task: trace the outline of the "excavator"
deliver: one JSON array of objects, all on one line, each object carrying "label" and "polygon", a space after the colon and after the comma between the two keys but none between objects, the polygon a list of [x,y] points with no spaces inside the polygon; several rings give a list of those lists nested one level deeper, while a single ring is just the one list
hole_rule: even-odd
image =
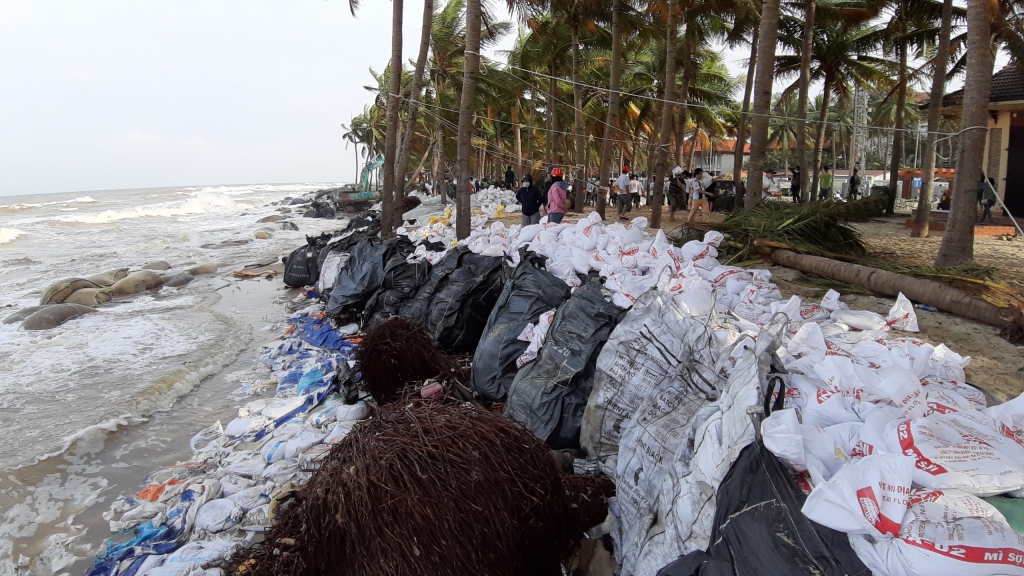
[{"label": "excavator", "polygon": [[370,188],[370,177],[373,172],[383,166],[385,159],[383,154],[379,154],[362,168],[359,184],[348,184],[331,191],[329,198],[334,204],[337,212],[356,213],[364,211],[379,201],[379,194]]}]

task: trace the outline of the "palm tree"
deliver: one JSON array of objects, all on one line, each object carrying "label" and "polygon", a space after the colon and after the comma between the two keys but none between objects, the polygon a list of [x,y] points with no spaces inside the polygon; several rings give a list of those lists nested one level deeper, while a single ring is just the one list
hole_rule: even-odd
[{"label": "palm tree", "polygon": [[[620,92],[623,66],[623,29],[624,13],[629,5],[627,0],[612,0],[612,13],[611,17],[612,43],[611,68],[609,81],[608,106],[606,118],[606,126],[611,127],[619,126],[619,118]],[[611,172],[612,139],[617,137],[617,132],[606,132],[602,144],[599,173],[599,185],[603,186],[607,181]],[[604,219],[606,206],[606,194],[598,194],[596,208],[599,215]]]},{"label": "palm tree", "polygon": [[952,28],[953,7],[952,0],[944,0],[942,9],[941,24],[936,52],[933,57],[933,77],[930,95],[927,125],[928,134],[926,143],[924,172],[915,221],[911,233],[911,237],[922,238],[929,236],[931,197],[934,184],[938,131],[941,118],[942,102],[947,76],[947,62],[949,57]]},{"label": "palm tree", "polygon": [[805,0],[803,33],[801,40],[802,48],[800,52],[801,60],[799,78],[799,90],[797,110],[798,119],[796,147],[797,163],[800,168],[800,180],[801,202],[806,202],[813,197],[809,190],[809,173],[807,169],[807,121],[811,60],[813,51],[814,25],[816,14],[816,0]]},{"label": "palm tree", "polygon": [[988,133],[988,110],[993,62],[991,46],[991,29],[992,17],[987,0],[968,0],[967,11],[967,74],[965,85],[972,88],[964,93],[960,143],[960,152],[957,164],[949,217],[935,265],[936,267],[953,266],[973,259],[974,228],[976,213],[976,187],[983,173],[982,166]]},{"label": "palm tree", "polygon": [[759,22],[760,16],[755,8],[736,18],[730,38],[729,44],[738,44],[745,38],[747,30],[751,30],[750,45],[750,55],[747,66],[741,110],[737,125],[736,143],[734,149],[733,181],[736,190],[741,190],[744,149],[746,144],[749,115],[754,80],[758,46],[758,38],[760,30]]},{"label": "palm tree", "polygon": [[398,145],[398,134],[400,119],[400,98],[398,94],[401,85],[402,63],[403,0],[393,0],[392,31],[392,50],[390,66],[390,79],[387,100],[387,128],[385,144],[384,185],[382,196],[382,225],[381,238],[393,238],[396,228],[393,221],[394,198],[396,190],[396,173]]},{"label": "palm tree", "polygon": [[785,171],[789,172],[789,158],[790,148],[798,141],[800,121],[793,119],[796,113],[797,104],[791,94],[785,94],[778,97],[773,107],[773,116],[770,120],[769,125],[768,145],[781,151]]},{"label": "palm tree", "polygon": [[[869,85],[890,82],[889,77],[879,68],[887,62],[867,54],[875,53],[883,39],[876,27],[848,23],[833,19],[819,18],[816,27],[810,79],[823,81],[822,104],[818,111],[819,115],[816,128],[813,156],[813,176],[808,193],[812,195],[817,189],[826,125],[833,94],[837,94],[841,97],[848,97],[853,84]],[[778,58],[778,74],[783,77],[796,73],[802,65],[800,57],[793,55],[783,55]],[[782,41],[790,47],[803,44],[791,35],[783,34]],[[791,85],[786,91],[797,89],[798,85]],[[798,134],[797,143],[801,142]]]},{"label": "palm tree", "polygon": [[464,64],[457,146],[457,180],[456,203],[457,214],[456,223],[456,235],[460,240],[469,237],[471,208],[469,183],[472,177],[471,168],[471,141],[474,116],[474,101],[480,64],[481,0],[467,0],[466,19],[466,43],[464,57]]},{"label": "palm tree", "polygon": [[[434,10],[434,0],[424,0],[424,5],[420,46],[410,90],[411,94],[404,135],[398,162],[398,168],[395,205],[401,207],[404,203],[404,196],[408,175],[408,166],[411,153],[414,128],[416,123],[422,88],[422,84],[430,43]],[[402,208],[395,210],[394,218],[396,228],[402,225]]]},{"label": "palm tree", "polygon": [[667,0],[667,19],[665,47],[666,61],[662,113],[658,139],[657,165],[653,175],[655,179],[654,183],[652,215],[650,224],[652,228],[661,228],[661,209],[664,197],[664,177],[668,171],[668,154],[667,145],[671,134],[674,112],[672,104],[675,100],[676,68],[677,68],[676,53],[678,30],[678,13],[677,0]]},{"label": "palm tree", "polygon": [[[762,8],[754,86],[753,105],[754,116],[751,125],[750,163],[748,172],[747,187],[743,206],[748,210],[760,201],[762,186],[763,168],[767,147],[769,115],[772,93],[772,85],[775,78],[775,59],[778,36],[778,28],[780,8],[780,0],[765,0]],[[742,149],[737,153],[742,154]]]}]

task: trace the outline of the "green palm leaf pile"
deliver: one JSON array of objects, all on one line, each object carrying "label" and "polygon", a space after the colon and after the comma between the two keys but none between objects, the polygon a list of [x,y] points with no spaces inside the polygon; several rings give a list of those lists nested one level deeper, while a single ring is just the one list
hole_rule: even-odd
[{"label": "green palm leaf pile", "polygon": [[884,197],[873,197],[849,203],[817,202],[805,207],[789,202],[762,202],[749,211],[734,212],[721,223],[705,223],[692,226],[688,234],[683,235],[681,242],[699,238],[708,230],[717,230],[727,236],[719,248],[719,258],[725,265],[763,259],[772,248],[788,249],[800,253],[841,259],[866,257],[867,250],[859,232],[848,223],[862,221],[882,215],[885,207]]}]

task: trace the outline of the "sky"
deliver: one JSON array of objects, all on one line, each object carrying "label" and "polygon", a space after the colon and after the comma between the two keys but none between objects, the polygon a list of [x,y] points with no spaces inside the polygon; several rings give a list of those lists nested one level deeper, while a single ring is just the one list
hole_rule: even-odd
[{"label": "sky", "polygon": [[[355,150],[342,141],[342,126],[374,98],[362,87],[373,82],[368,69],[383,70],[390,56],[391,1],[365,0],[354,18],[345,0],[4,0],[0,15],[0,190],[0,196],[26,194],[185,185],[354,181]],[[413,59],[418,48],[422,3],[405,2],[404,60]],[[726,61],[735,74],[745,73],[742,53],[727,51]],[[508,49],[515,38],[511,36],[494,49]]]}]

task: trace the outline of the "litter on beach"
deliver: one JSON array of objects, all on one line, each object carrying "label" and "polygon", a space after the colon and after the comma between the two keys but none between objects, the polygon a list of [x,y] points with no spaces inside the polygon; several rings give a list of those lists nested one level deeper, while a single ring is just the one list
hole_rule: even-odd
[{"label": "litter on beach", "polygon": [[[595,213],[577,222],[520,226],[485,222],[488,215],[513,211],[508,194],[489,190],[478,197],[483,213],[466,241],[454,242],[451,209],[386,241],[377,237],[379,213],[370,210],[334,236],[312,239],[288,258],[285,276],[320,289],[258,356],[274,397],[247,398],[236,418],[196,433],[190,462],[151,474],[138,493],[115,501],[108,516],[113,535],[98,556],[90,575],[199,574],[328,574],[343,565],[350,574],[557,574],[582,541],[609,538],[621,576],[792,573],[906,575],[1024,573],[1019,497],[1024,493],[1024,399],[994,405],[965,378],[970,358],[913,336],[919,327],[914,307],[901,293],[888,315],[850,309],[833,289],[819,302],[784,296],[768,270],[723,265],[717,260],[720,232],[676,247],[642,218],[605,225]],[[557,465],[559,453],[569,455],[565,469]]]}]

